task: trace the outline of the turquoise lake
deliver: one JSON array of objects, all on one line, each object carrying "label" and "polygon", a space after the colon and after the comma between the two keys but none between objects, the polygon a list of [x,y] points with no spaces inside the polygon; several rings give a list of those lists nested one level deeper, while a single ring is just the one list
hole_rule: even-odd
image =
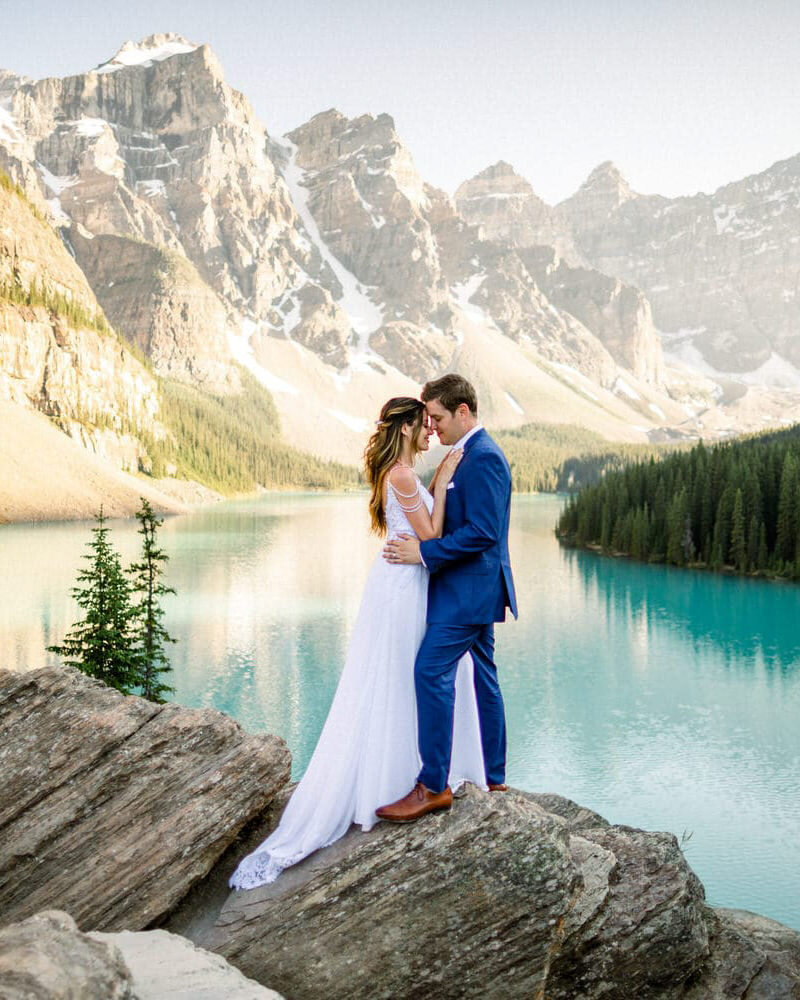
[{"label": "turquoise lake", "polygon": [[[514,499],[511,547],[521,618],[497,627],[497,655],[509,722],[509,781],[519,788],[564,794],[617,823],[676,833],[712,904],[749,909],[800,928],[800,587],[639,565],[560,548],[552,532],[562,499],[537,495]],[[167,580],[179,594],[164,601],[167,628],[180,641],[172,650],[174,698],[183,705],[223,709],[252,731],[270,730],[285,738],[293,752],[295,778],[306,766],[332,697],[370,563],[380,546],[366,531],[366,496],[284,494],[222,504],[164,522],[159,539],[170,557]],[[69,592],[83,558],[90,522],[0,527],[0,666],[23,671],[55,660],[44,647],[60,640],[78,612]],[[136,522],[110,522],[113,540],[127,562],[138,554]]]}]

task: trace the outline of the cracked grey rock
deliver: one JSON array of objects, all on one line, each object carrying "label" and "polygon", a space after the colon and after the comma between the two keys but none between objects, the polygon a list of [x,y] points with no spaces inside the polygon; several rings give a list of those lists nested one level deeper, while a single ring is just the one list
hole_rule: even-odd
[{"label": "cracked grey rock", "polygon": [[83,930],[142,929],[166,917],[195,883],[204,878],[244,825],[259,815],[289,778],[290,754],[282,740],[270,735],[248,736],[235,721],[216,711],[187,709],[174,704],[156,705],[134,696],[127,697],[69,668],[49,668],[23,674],[0,672],[0,921],[17,921],[54,904],[69,911]]},{"label": "cracked grey rock", "polygon": [[[298,999],[306,997],[481,997],[536,996],[563,998],[614,996],[636,998],[678,996],[687,978],[701,968],[708,953],[707,912],[701,886],[684,859],[673,836],[612,827],[575,805],[551,796],[549,807],[565,804],[566,817],[546,809],[531,796],[513,792],[490,795],[471,788],[449,813],[434,814],[406,828],[381,824],[367,836],[353,829],[341,842],[313,856],[269,886],[230,896],[207,943],[248,975]],[[295,961],[302,948],[304,963]],[[570,827],[579,822],[580,835]]]},{"label": "cracked grey rock", "polygon": [[74,920],[66,913],[52,910],[42,912],[23,921],[0,928],[0,996],[5,1000],[124,1000],[139,1000],[133,989],[133,979],[120,951],[113,943],[95,940],[79,932]]},{"label": "cracked grey rock", "polygon": [[197,947],[181,936],[162,930],[141,932],[124,931],[115,933],[92,932],[89,937],[118,949],[131,972],[137,1000],[220,1000],[282,1000],[279,994],[247,978],[219,956]]},{"label": "cracked grey rock", "polygon": [[[743,912],[716,911],[705,904],[703,887],[687,863],[674,836],[612,825],[592,811],[556,794],[511,792],[490,795],[469,787],[449,813],[434,814],[406,827],[380,824],[367,835],[354,828],[339,842],[309,857],[268,886],[229,895],[211,930],[204,928],[203,944],[222,954],[251,977],[298,999],[316,997],[430,998],[531,996],[553,1000],[755,1000],[782,1000],[800,996],[800,934],[777,923]],[[277,802],[271,822],[259,831],[264,836],[277,820]],[[226,873],[238,859],[227,856]]]}]

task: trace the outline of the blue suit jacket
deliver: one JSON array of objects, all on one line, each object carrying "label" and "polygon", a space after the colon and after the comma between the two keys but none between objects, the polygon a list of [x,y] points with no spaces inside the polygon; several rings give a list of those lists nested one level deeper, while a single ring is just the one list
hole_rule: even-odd
[{"label": "blue suit jacket", "polygon": [[517,616],[517,607],[508,549],[511,491],[510,465],[499,447],[482,428],[469,439],[448,491],[442,538],[425,540],[420,546],[423,559],[430,573],[427,613],[427,623],[466,624],[482,624],[504,620],[506,606]]}]

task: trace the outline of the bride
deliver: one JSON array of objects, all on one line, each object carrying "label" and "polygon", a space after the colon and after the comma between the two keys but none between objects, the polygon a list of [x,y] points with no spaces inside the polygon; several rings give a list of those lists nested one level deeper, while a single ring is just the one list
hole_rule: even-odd
[{"label": "bride", "polygon": [[[325,725],[307,769],[285,809],[278,827],[257,849],[242,860],[230,880],[231,888],[248,889],[274,881],[282,871],[316,850],[337,841],[354,822],[367,832],[378,820],[374,812],[382,803],[393,802],[414,783],[421,764],[418,752],[414,679],[414,660],[425,631],[428,573],[422,565],[389,564],[379,553],[368,577],[344,666]],[[421,540],[441,536],[448,485],[462,456],[460,451],[450,452],[437,471],[429,493],[411,468],[418,454],[428,450],[431,432],[423,402],[410,397],[397,397],[383,405],[378,423],[365,451],[365,467],[371,490],[369,509],[372,529],[381,535],[416,534]],[[456,686],[453,746],[449,784],[454,789],[467,780],[486,789],[479,725],[472,676],[473,663],[467,655],[459,664]]]}]

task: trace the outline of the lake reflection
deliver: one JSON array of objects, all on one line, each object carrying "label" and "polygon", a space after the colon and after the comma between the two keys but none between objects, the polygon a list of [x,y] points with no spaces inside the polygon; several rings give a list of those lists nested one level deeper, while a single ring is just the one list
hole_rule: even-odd
[{"label": "lake reflection", "polygon": [[[615,822],[691,835],[685,849],[713,904],[750,908],[800,928],[800,798],[797,778],[800,761],[800,637],[796,626],[800,588],[641,565],[559,548],[552,532],[562,500],[552,497],[519,497],[513,507],[511,546],[521,618],[498,627],[498,656],[509,721],[509,781],[525,789],[554,791],[575,799]],[[380,543],[366,532],[365,496],[273,495],[259,500],[230,503],[164,522],[160,541],[170,557],[168,580],[179,596],[165,599],[166,626],[180,641],[172,650],[177,701],[188,705],[217,707],[235,716],[250,730],[269,730],[284,736],[293,751],[296,777],[305,769],[333,694],[366,575]],[[60,639],[77,612],[69,594],[91,527],[87,523],[0,528],[0,664],[23,670],[52,660],[43,647]],[[112,522],[112,536],[127,562],[137,554],[139,539],[134,522]]]}]

